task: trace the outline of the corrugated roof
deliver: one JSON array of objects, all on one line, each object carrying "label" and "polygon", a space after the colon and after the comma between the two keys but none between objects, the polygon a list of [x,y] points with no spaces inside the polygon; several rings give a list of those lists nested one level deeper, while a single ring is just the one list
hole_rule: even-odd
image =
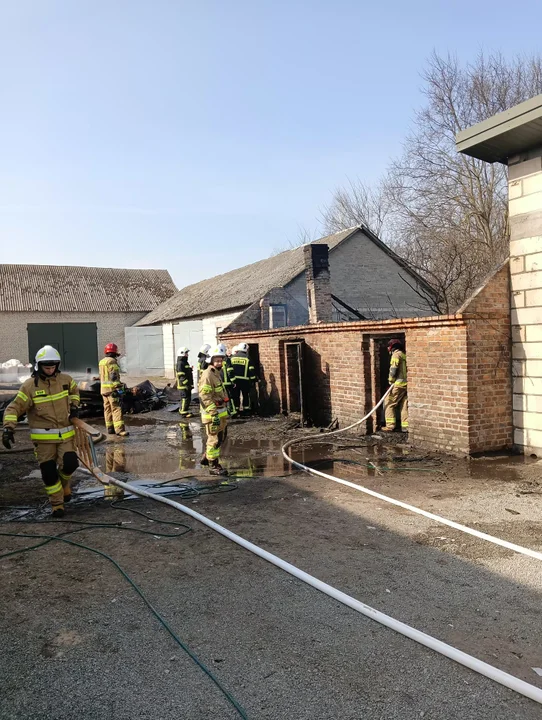
[{"label": "corrugated roof", "polygon": [[[192,317],[219,313],[247,307],[261,298],[273,287],[284,287],[305,270],[303,245],[229,272],[183,288],[161,305],[140,320],[136,325],[149,325]],[[341,243],[359,231],[392,257],[423,286],[430,287],[368,229],[361,226],[352,228],[318,239],[315,243],[328,245],[330,252]]]},{"label": "corrugated roof", "polygon": [[541,94],[460,132],[456,135],[456,145],[457,151],[490,163],[497,162],[505,163],[509,157],[526,151],[542,144],[542,94]]},{"label": "corrugated roof", "polygon": [[[267,291],[274,287],[282,287],[291,281],[304,270],[303,245],[276,255],[183,288],[165,302],[139,321],[136,325],[148,325],[191,317],[217,313],[237,308],[247,307],[264,296]],[[330,251],[348,237],[357,232],[360,228],[351,228],[320,239],[314,242],[328,244]]]},{"label": "corrugated roof", "polygon": [[92,267],[31,265],[11,265],[0,265],[0,312],[149,312],[175,293],[177,289],[167,270],[100,268]]}]

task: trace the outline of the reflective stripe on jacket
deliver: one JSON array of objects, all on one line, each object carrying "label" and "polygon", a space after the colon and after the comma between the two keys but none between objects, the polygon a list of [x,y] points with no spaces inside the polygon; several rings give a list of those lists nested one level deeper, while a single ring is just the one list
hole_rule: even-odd
[{"label": "reflective stripe on jacket", "polygon": [[233,372],[232,362],[231,358],[226,356],[224,359],[222,371],[223,377],[223,382],[226,387],[231,386],[235,381],[234,370]]},{"label": "reflective stripe on jacket", "polygon": [[32,440],[60,442],[74,434],[69,418],[71,407],[78,407],[80,401],[79,390],[75,381],[68,375],[64,373],[59,373],[45,380],[38,376],[28,379],[21,387],[14,400],[9,404],[4,413],[3,423],[4,427],[15,428],[19,417],[26,413],[31,433]]},{"label": "reflective stripe on jacket", "polygon": [[193,389],[193,370],[186,358],[178,358],[176,365],[177,389]]},{"label": "reflective stripe on jacket", "polygon": [[392,354],[390,364],[389,378],[388,379],[390,385],[394,385],[398,387],[407,387],[407,369],[406,354],[400,350],[395,350]]},{"label": "reflective stripe on jacket", "polygon": [[109,395],[122,385],[120,378],[120,369],[116,358],[105,356],[99,363],[99,370],[101,387],[100,391],[102,395]]},{"label": "reflective stripe on jacket", "polygon": [[255,382],[257,378],[254,366],[251,363],[248,357],[241,355],[234,355],[231,359],[233,372],[232,377],[233,383],[237,380],[247,380]]},{"label": "reflective stripe on jacket", "polygon": [[210,365],[200,376],[198,385],[201,419],[203,423],[209,423],[216,415],[220,418],[229,416],[226,406],[228,399],[223,385],[222,372]]}]

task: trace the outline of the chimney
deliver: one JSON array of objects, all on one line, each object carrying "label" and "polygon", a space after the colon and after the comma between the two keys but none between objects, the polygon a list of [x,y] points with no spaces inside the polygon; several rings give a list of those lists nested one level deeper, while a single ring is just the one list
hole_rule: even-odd
[{"label": "chimney", "polygon": [[304,247],[304,252],[309,320],[309,324],[332,322],[331,290],[329,264],[329,249],[327,244],[309,244]]}]

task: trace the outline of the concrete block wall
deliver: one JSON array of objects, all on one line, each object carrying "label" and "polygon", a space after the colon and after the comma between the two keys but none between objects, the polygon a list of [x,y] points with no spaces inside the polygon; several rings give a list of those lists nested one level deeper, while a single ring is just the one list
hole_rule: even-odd
[{"label": "concrete block wall", "polygon": [[[406,277],[413,286],[415,281],[399,266],[395,260],[360,231],[329,252],[331,292],[369,318],[384,318],[426,316],[431,312],[429,305],[401,278]],[[304,272],[285,287],[303,306],[307,307],[306,280]]]},{"label": "concrete block wall", "polygon": [[535,150],[525,156],[509,159],[509,191],[511,294],[512,324],[512,353],[514,374],[513,401],[514,438],[517,445],[521,446],[525,453],[542,454],[542,150]]},{"label": "concrete block wall", "polygon": [[142,312],[134,313],[100,313],[32,312],[15,312],[11,313],[0,313],[0,362],[4,362],[12,358],[18,359],[25,363],[28,361],[28,340],[27,327],[28,323],[79,323],[86,322],[97,323],[97,334],[98,354],[100,358],[107,342],[113,342],[118,345],[122,354],[125,349],[125,339],[124,328],[132,326],[147,313]]}]

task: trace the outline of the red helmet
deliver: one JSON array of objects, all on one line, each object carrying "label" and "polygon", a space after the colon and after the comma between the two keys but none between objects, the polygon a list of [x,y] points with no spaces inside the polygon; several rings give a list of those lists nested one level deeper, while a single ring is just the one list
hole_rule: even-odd
[{"label": "red helmet", "polygon": [[387,347],[388,351],[390,352],[396,347],[402,348],[402,341],[396,338],[390,340]]},{"label": "red helmet", "polygon": [[114,343],[109,343],[105,346],[104,350],[104,354],[114,353],[118,355],[119,354],[118,350],[118,346]]}]

